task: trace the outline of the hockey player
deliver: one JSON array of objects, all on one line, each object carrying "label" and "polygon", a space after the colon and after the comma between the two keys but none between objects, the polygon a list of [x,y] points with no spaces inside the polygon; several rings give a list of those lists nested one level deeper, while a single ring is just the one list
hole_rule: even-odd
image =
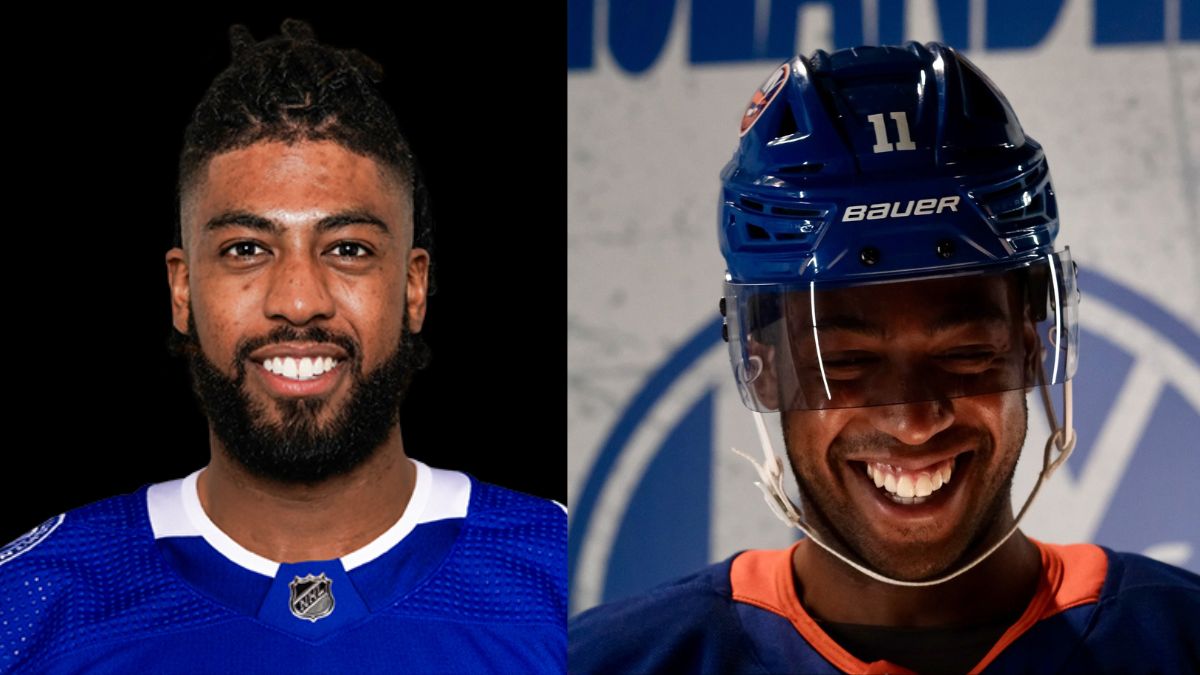
[{"label": "hockey player", "polygon": [[231,28],[233,64],[212,83],[186,130],[179,174],[180,230],[166,260],[178,351],[189,360],[195,388],[210,425],[211,462],[186,478],[160,483],[57,516],[0,550],[0,671],[24,673],[229,673],[564,672],[566,654],[566,518],[555,503],[483,483],[462,473],[433,468],[405,456],[398,408],[410,377],[425,359],[419,342],[429,285],[430,222],[425,189],[414,158],[379,90],[380,67],[361,53],[320,45],[307,23],[288,19],[280,37],[257,42],[242,25]]},{"label": "hockey player", "polygon": [[[723,172],[718,231],[727,269],[721,307],[737,387],[755,417],[766,461],[755,462],[768,504],[784,522],[808,535],[787,550],[750,550],[647,594],[589,610],[571,620],[569,662],[572,673],[736,673],[1195,672],[1200,666],[1200,578],[1179,568],[1089,544],[1063,545],[1034,541],[1017,527],[1037,491],[1073,449],[1071,378],[1076,369],[1078,292],[1070,252],[1055,245],[1060,223],[1046,158],[994,84],[963,56],[940,43],[896,47],[864,47],[795,58],[779,67],[755,93],[741,123],[739,148]],[[1010,485],[1027,429],[1026,392],[1038,388],[1052,426],[1032,495],[1014,502]],[[794,504],[783,489],[783,463],[770,447],[763,412],[778,412],[800,502]],[[1061,419],[1051,397],[1061,387]]]}]

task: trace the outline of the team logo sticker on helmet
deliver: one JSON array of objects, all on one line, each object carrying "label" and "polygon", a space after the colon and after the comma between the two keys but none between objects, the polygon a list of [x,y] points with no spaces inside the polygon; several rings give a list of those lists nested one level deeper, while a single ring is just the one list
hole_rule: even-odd
[{"label": "team logo sticker on helmet", "polygon": [[741,120],[740,135],[745,135],[758,119],[763,111],[768,107],[785,84],[790,73],[790,66],[787,62],[778,67],[773,73],[754,93]]},{"label": "team logo sticker on helmet", "polygon": [[331,614],[334,608],[334,597],[331,590],[332,581],[323,572],[319,575],[309,574],[303,577],[297,576],[289,585],[291,592],[289,607],[294,616],[314,622]]}]

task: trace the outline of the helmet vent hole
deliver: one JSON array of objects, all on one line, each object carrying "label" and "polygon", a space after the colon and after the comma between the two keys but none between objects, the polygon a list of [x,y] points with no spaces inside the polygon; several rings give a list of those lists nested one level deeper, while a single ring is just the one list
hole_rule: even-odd
[{"label": "helmet vent hole", "polygon": [[1039,192],[1032,199],[1026,210],[1026,214],[1036,214],[1044,211],[1043,194]]},{"label": "helmet vent hole", "polygon": [[763,204],[744,197],[741,197],[740,201],[743,207],[759,212],[763,212],[764,208]]},{"label": "helmet vent hole", "polygon": [[776,206],[772,208],[772,213],[775,215],[789,216],[805,218],[821,218],[824,214],[819,211],[808,209],[796,209]]},{"label": "helmet vent hole", "polygon": [[823,167],[823,163],[811,163],[806,164],[783,167],[779,169],[779,173],[787,175],[801,175],[814,174],[820,172]]},{"label": "helmet vent hole", "polygon": [[748,238],[754,240],[770,240],[771,238],[768,232],[763,228],[752,224],[746,223]]},{"label": "helmet vent hole", "polygon": [[791,105],[785,105],[781,107],[779,115],[780,122],[773,137],[777,139],[795,134],[798,129],[792,109]]}]

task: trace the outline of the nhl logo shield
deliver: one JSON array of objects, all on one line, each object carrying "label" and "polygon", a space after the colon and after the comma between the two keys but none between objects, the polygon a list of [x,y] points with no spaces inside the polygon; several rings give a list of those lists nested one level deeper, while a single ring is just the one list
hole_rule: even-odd
[{"label": "nhl logo shield", "polygon": [[289,586],[291,591],[289,607],[294,616],[314,622],[332,613],[334,606],[334,599],[331,589],[332,582],[323,572],[316,576],[309,574],[303,577],[296,576]]}]

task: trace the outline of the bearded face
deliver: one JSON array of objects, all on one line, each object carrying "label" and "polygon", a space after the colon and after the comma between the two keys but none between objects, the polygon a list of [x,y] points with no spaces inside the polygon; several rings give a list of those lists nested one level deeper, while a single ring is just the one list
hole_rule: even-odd
[{"label": "bearded face", "polygon": [[[215,433],[231,457],[255,475],[282,483],[314,483],[349,472],[370,458],[398,423],[400,405],[414,373],[429,363],[428,347],[404,326],[401,339],[390,358],[370,373],[363,373],[361,349],[352,338],[317,327],[302,330],[283,325],[263,336],[239,342],[232,367],[236,375],[229,378],[205,355],[194,322],[190,320],[188,335],[173,333],[173,351],[188,359],[195,393]],[[270,416],[264,406],[253,399],[246,388],[246,365],[252,352],[273,343],[336,343],[350,358],[340,366],[349,368],[353,386],[344,403],[334,409],[326,396],[274,398],[275,414]]]}]

